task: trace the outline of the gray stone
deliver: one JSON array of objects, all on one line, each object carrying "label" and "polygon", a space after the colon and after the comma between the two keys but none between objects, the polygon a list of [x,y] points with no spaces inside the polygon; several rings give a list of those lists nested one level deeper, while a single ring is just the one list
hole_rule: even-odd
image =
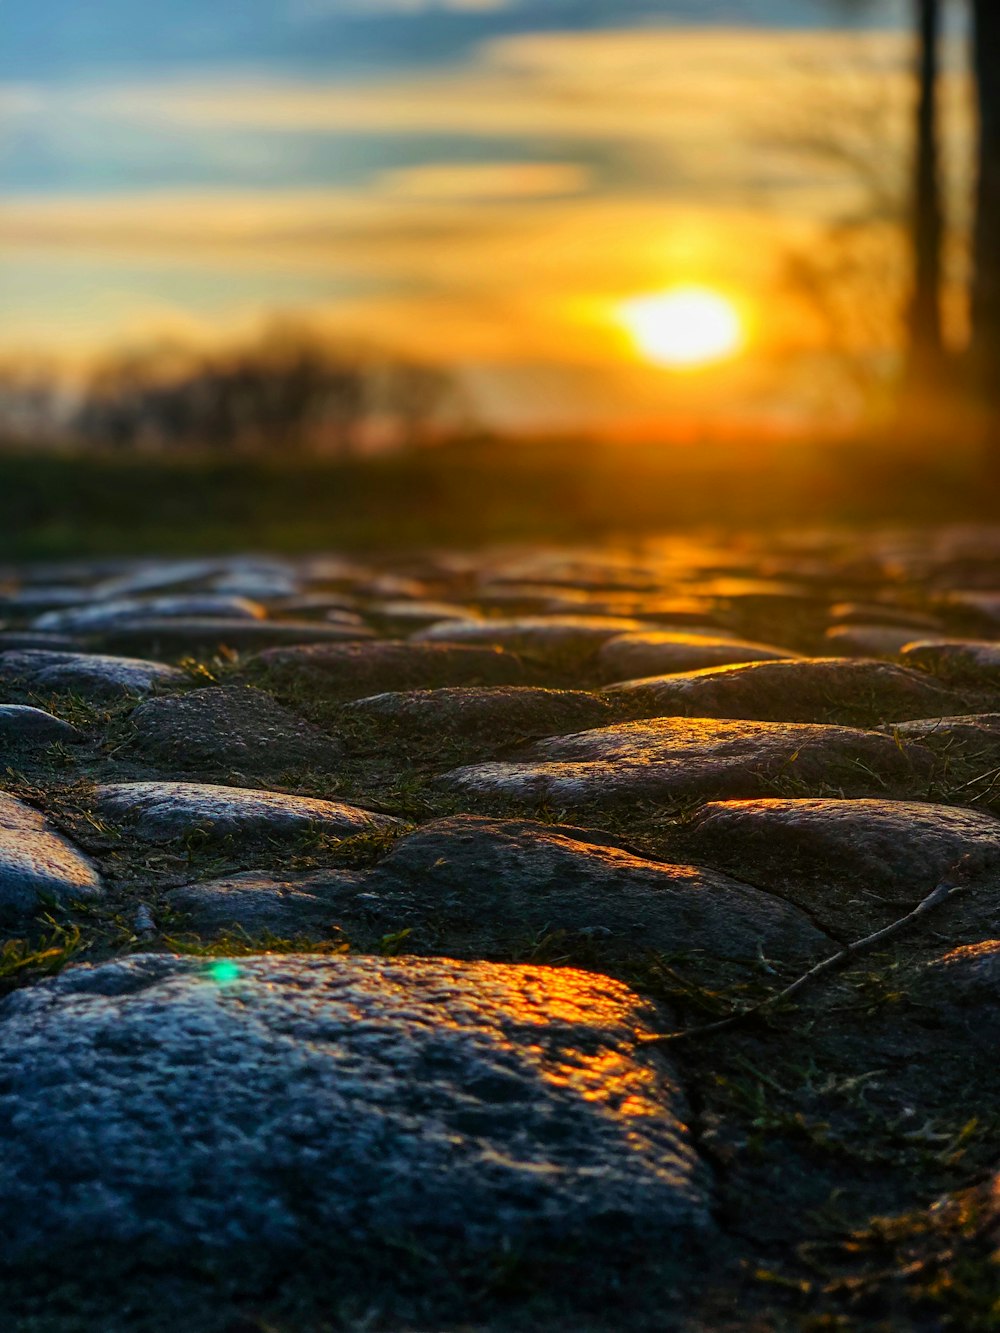
[{"label": "gray stone", "polygon": [[308,687],[323,696],[356,699],[379,692],[464,685],[495,685],[519,683],[525,673],[519,658],[499,648],[389,640],[375,642],[316,645],[263,651],[253,663],[277,686]]},{"label": "gray stone", "polygon": [[213,961],[147,954],[94,967],[80,966],[7,998],[0,1007],[0,1137],[6,1146],[0,1209],[6,1264],[34,1273],[59,1268],[96,1280],[127,1265],[177,1276],[195,1270],[252,1292],[307,1261],[327,1278],[349,1280],[352,1294],[381,1295],[387,1270],[433,1290],[442,1270],[503,1255],[577,1245],[593,1265],[677,1256],[686,1242],[711,1235],[706,1176],[685,1127],[689,1112],[673,1066],[638,1040],[657,1020],[631,991],[606,977],[563,969],[352,957],[268,956]]},{"label": "gray stone", "polygon": [[647,629],[647,624],[635,618],[582,615],[556,615],[503,619],[471,619],[463,621],[448,620],[417,632],[413,637],[417,641],[484,644],[537,653],[596,650],[604,641],[623,633]]},{"label": "gray stone", "polygon": [[268,601],[276,598],[292,596],[300,590],[298,581],[294,575],[279,568],[247,568],[229,570],[211,581],[212,591]]},{"label": "gray stone", "polygon": [[368,889],[396,927],[417,928],[408,944],[460,945],[470,955],[522,949],[539,936],[555,931],[600,938],[601,958],[626,958],[633,962],[644,952],[705,954],[709,960],[756,961],[762,950],[770,959],[802,958],[822,951],[828,941],[795,906],[723,875],[700,867],[652,862],[610,844],[601,836],[584,830],[519,821],[460,816],[434,822],[401,840],[368,878]]},{"label": "gray stone", "polygon": [[18,617],[34,616],[50,611],[90,604],[94,600],[90,592],[77,586],[56,586],[36,585],[0,592],[0,614]]},{"label": "gray stone", "polygon": [[632,681],[608,687],[660,715],[682,715],[692,717],[721,717],[780,722],[872,722],[925,715],[936,706],[943,711],[956,703],[955,696],[920,673],[887,662],[828,658],[752,663]]},{"label": "gray stone", "polygon": [[154,562],[133,565],[105,579],[91,590],[93,595],[104,600],[122,597],[131,597],[172,588],[181,588],[202,582],[218,570],[220,562],[211,560],[158,560]]},{"label": "gray stone", "polygon": [[41,691],[70,692],[97,698],[112,698],[132,694],[148,694],[160,689],[180,686],[189,683],[188,675],[176,668],[147,660],[101,654],[26,649],[5,651],[0,654],[0,680]]},{"label": "gray stone", "polygon": [[682,632],[652,632],[620,635],[605,642],[598,651],[597,660],[604,681],[614,681],[696,670],[719,665],[729,665],[757,661],[793,659],[799,656],[792,650],[730,638]]},{"label": "gray stone", "polygon": [[456,769],[440,778],[443,784],[471,794],[509,797],[522,801],[550,801],[558,806],[603,805],[632,800],[668,801],[708,795],[727,796],[771,794],[780,781],[838,787],[853,794],[864,794],[892,779],[903,780],[930,766],[932,758],[918,746],[901,746],[890,736],[837,726],[661,717],[643,722],[630,722],[539,742],[528,748],[519,761],[483,763]]},{"label": "gray stone", "polygon": [[203,594],[197,595],[123,599],[96,602],[86,605],[51,611],[37,617],[33,622],[33,628],[42,631],[67,632],[73,634],[91,634],[151,618],[162,619],[183,619],[208,617],[252,621],[261,619],[266,615],[263,607],[244,598],[217,596]]},{"label": "gray stone", "polygon": [[5,793],[0,793],[0,917],[8,921],[31,916],[51,901],[63,904],[77,900],[92,900],[102,896],[103,890],[97,871],[83,854],[59,833],[52,829],[40,812]]},{"label": "gray stone", "polygon": [[26,630],[0,630],[0,653],[12,650],[33,649],[67,652],[82,651],[86,645],[70,636]]},{"label": "gray stone", "polygon": [[349,715],[371,718],[443,738],[484,734],[501,737],[543,735],[591,727],[612,718],[611,701],[589,692],[513,686],[481,687],[473,686],[399,692],[388,692],[357,700],[347,705]]},{"label": "gray stone", "polygon": [[825,928],[839,934],[860,933],[862,926],[880,924],[901,914],[904,906],[914,906],[961,862],[976,870],[1000,869],[1000,820],[989,814],[960,807],[919,802],[872,799],[767,799],[708,803],[686,830],[686,847],[710,863],[786,890],[793,884],[793,899],[808,908]]},{"label": "gray stone", "polygon": [[251,686],[207,687],[178,695],[149,700],[135,708],[130,717],[138,747],[177,769],[230,769],[252,774],[277,774],[296,767],[332,769],[344,755],[341,743],[274,701],[268,694]]},{"label": "gray stone", "polygon": [[391,600],[372,603],[368,608],[369,614],[407,626],[427,627],[445,620],[450,620],[467,622],[474,613],[468,606],[441,601],[417,600]]},{"label": "gray stone", "polygon": [[131,782],[101,786],[97,793],[98,808],[104,816],[124,823],[152,842],[201,833],[212,838],[293,836],[312,830],[340,837],[400,826],[397,819],[346,804],[261,790],[196,783],[172,782]]},{"label": "gray stone", "polygon": [[280,879],[254,870],[222,879],[188,885],[165,893],[163,906],[186,917],[185,925],[204,938],[238,931],[250,937],[271,935],[282,938],[316,937],[328,934],[335,923],[337,908],[343,898],[353,899],[366,880],[364,875],[347,871],[330,871],[319,874],[285,874]]},{"label": "gray stone", "polygon": [[0,708],[0,740],[9,744],[45,745],[55,743],[77,743],[83,739],[81,733],[70,724],[41,709],[25,705],[3,704]]},{"label": "gray stone", "polygon": [[156,656],[177,657],[189,654],[212,655],[228,651],[255,652],[274,646],[319,643],[338,643],[372,637],[373,631],[365,626],[322,624],[311,621],[289,621],[179,617],[138,619],[101,632],[97,637],[101,647],[120,652],[142,651]]},{"label": "gray stone", "polygon": [[345,593],[309,592],[275,600],[270,603],[270,613],[281,616],[316,616],[321,617],[332,611],[351,613],[357,613],[357,599]]}]

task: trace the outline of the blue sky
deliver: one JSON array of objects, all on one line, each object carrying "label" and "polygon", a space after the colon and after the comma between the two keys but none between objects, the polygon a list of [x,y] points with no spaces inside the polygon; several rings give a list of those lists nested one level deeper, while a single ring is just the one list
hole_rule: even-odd
[{"label": "blue sky", "polygon": [[[677,389],[631,365],[612,316],[616,301],[683,280],[718,286],[759,313],[785,250],[856,202],[856,181],[794,141],[794,121],[827,114],[843,72],[886,111],[887,176],[902,165],[908,52],[899,26],[909,7],[898,0],[417,0],[86,0],[4,0],[0,56],[0,300],[5,312],[0,348],[88,356],[105,347],[166,334],[204,340],[241,335],[274,312],[307,315],[335,332],[458,363],[499,415],[568,419],[575,395],[601,381],[601,412],[629,398],[645,411]],[[761,347],[786,345],[794,315],[787,311],[755,340]]]}]

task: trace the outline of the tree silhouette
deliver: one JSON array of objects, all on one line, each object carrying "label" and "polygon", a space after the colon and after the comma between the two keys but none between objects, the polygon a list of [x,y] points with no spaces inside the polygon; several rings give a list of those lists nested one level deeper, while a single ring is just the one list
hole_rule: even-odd
[{"label": "tree silhouette", "polygon": [[908,377],[911,388],[933,387],[941,379],[944,357],[941,300],[944,221],[938,129],[938,101],[941,6],[938,0],[915,0],[917,41],[917,107],[911,206],[912,210],[913,285],[908,314]]},{"label": "tree silhouette", "polygon": [[986,455],[993,479],[1000,479],[1000,3],[996,0],[972,0],[973,20],[973,60],[979,128],[976,215],[973,243],[973,272],[971,298],[971,365],[980,406],[985,415]]}]

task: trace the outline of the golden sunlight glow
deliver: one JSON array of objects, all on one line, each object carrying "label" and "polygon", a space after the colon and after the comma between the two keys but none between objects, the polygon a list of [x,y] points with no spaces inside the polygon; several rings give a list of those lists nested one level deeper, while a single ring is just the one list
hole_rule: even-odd
[{"label": "golden sunlight glow", "polygon": [[740,349],[744,341],[744,331],[739,312],[733,303],[724,296],[710,288],[692,287],[676,287],[660,293],[630,299],[618,307],[618,318],[627,330],[640,354],[654,363],[677,368],[694,368],[728,358]]}]

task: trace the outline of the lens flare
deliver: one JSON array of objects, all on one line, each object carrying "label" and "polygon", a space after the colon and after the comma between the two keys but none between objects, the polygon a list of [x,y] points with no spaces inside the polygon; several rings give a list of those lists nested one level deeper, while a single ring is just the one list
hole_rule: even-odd
[{"label": "lens flare", "polygon": [[739,351],[744,341],[744,332],[740,314],[732,301],[716,291],[699,287],[679,287],[662,292],[633,298],[622,303],[617,309],[618,318],[642,356],[653,363],[676,368],[695,368],[727,359]]},{"label": "lens flare", "polygon": [[232,982],[240,977],[240,967],[230,959],[218,959],[209,966],[209,974],[214,982],[221,986]]}]

